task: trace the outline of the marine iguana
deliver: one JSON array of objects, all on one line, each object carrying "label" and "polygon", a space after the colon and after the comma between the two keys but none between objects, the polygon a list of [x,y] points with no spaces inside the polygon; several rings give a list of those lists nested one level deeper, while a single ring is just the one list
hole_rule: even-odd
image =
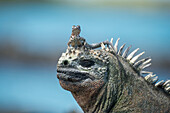
[{"label": "marine iguana", "polygon": [[[127,48],[123,51],[125,44],[121,46],[118,51],[118,45],[119,37],[114,46],[113,45],[113,39],[112,37],[111,42],[105,41],[101,43],[93,44],[88,44],[84,38],[79,36],[80,30],[80,26],[72,26],[72,34],[68,43],[68,47],[65,53],[62,53],[62,55],[59,59],[57,66],[57,77],[62,88],[71,92],[73,96],[80,106],[85,113],[170,113],[170,80],[157,82],[159,78],[152,72],[144,71],[145,68],[151,65],[151,58],[146,58],[136,61],[144,52],[141,53],[133,57],[139,49],[138,48],[128,55],[128,52],[131,46]],[[147,74],[146,77],[142,76],[143,74]],[[96,49],[101,48],[102,49]]]}]

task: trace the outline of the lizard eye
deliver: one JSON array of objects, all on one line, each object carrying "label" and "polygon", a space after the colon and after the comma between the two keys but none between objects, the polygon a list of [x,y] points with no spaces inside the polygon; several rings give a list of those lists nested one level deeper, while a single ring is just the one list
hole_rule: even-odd
[{"label": "lizard eye", "polygon": [[95,63],[95,62],[91,60],[86,59],[84,60],[80,60],[79,64],[83,67],[90,67],[94,65]]}]

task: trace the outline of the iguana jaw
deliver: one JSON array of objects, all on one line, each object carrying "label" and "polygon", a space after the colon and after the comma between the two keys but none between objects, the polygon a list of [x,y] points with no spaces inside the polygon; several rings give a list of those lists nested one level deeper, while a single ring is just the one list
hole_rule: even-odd
[{"label": "iguana jaw", "polygon": [[79,71],[80,70],[74,69],[70,69],[60,68],[58,69],[57,70],[57,74],[58,72],[57,76],[59,80],[67,81],[72,82],[80,82],[88,78],[92,79],[94,79],[90,77],[89,78],[88,73]]},{"label": "iguana jaw", "polygon": [[70,69],[62,68],[57,68],[57,77],[59,80],[61,86],[65,89],[71,91],[79,90],[82,87],[86,86],[91,83],[92,83],[94,79],[93,77],[89,77],[91,76],[86,72],[82,72],[77,69],[69,68]]}]

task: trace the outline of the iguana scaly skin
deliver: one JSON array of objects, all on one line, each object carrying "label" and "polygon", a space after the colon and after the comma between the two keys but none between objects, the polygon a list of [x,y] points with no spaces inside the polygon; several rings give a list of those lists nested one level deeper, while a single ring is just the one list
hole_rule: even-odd
[{"label": "iguana scaly skin", "polygon": [[[85,113],[170,113],[170,82],[169,80],[165,82],[161,81],[157,83],[158,79],[152,72],[143,71],[143,69],[149,66],[151,59],[147,58],[140,60],[136,61],[144,52],[141,53],[133,57],[134,55],[139,49],[138,48],[128,55],[127,55],[130,48],[129,46],[122,54],[122,51],[125,45],[122,45],[119,50],[117,49],[119,38],[116,42],[114,47],[112,43],[113,39],[112,38],[111,42],[106,41],[101,43],[89,45],[85,40],[85,39],[79,36],[80,30],[80,26],[73,26],[71,38],[72,38],[68,43],[68,47],[65,53],[63,53],[58,62],[57,67],[57,76],[62,87],[63,88],[71,92],[73,96],[76,100]],[[147,73],[149,74],[145,77],[140,75]],[[94,49],[100,47],[102,49]]]}]

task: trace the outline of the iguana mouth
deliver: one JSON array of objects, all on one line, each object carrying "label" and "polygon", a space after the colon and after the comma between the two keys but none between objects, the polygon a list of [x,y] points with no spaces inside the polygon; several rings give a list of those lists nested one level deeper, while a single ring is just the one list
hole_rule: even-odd
[{"label": "iguana mouth", "polygon": [[80,81],[90,78],[91,79],[93,79],[89,77],[87,72],[82,72],[76,69],[70,69],[58,68],[57,71],[57,78],[60,80],[68,81],[73,82],[80,82]]}]

